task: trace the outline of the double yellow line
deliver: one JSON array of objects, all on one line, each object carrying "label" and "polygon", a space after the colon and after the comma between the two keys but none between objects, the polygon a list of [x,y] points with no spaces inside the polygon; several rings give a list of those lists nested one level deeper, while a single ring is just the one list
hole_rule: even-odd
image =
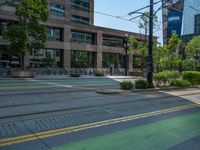
[{"label": "double yellow line", "polygon": [[108,125],[110,125],[125,122],[138,119],[154,116],[164,114],[175,112],[192,108],[199,106],[198,104],[188,104],[190,105],[185,105],[171,108],[167,109],[160,110],[146,113],[135,115],[124,117],[123,117],[97,122],[86,124],[75,126],[68,127],[64,128],[56,129],[48,131],[35,133],[36,134],[30,134],[19,136],[9,138],[1,139],[0,142],[0,147],[3,147],[24,142],[31,141],[38,139],[46,138],[55,136],[69,133],[74,132],[76,132],[88,129],[100,127]]}]

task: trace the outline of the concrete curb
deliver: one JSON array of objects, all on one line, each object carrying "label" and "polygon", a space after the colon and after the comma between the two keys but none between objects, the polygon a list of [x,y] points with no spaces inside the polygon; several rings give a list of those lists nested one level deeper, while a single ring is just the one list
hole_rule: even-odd
[{"label": "concrete curb", "polygon": [[159,88],[143,89],[139,89],[129,90],[113,89],[102,89],[96,90],[97,93],[102,94],[118,94],[125,93],[140,92],[146,92],[161,91],[169,91],[176,90],[191,89],[200,89],[200,87],[198,86],[196,87],[183,88],[177,87],[173,87],[163,88]]},{"label": "concrete curb", "polygon": [[126,92],[125,91],[117,89],[100,89],[95,91],[97,92],[95,93],[102,94],[118,94]]}]

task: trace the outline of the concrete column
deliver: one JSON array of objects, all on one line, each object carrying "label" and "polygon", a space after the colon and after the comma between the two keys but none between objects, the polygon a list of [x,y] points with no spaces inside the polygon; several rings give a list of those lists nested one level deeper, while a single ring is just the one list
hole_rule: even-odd
[{"label": "concrete column", "polygon": [[30,66],[30,53],[27,53],[24,58],[24,64],[25,68],[29,68]]},{"label": "concrete column", "polygon": [[64,31],[64,37],[63,35],[64,39],[64,44],[63,59],[63,67],[66,68],[64,67],[71,68],[71,54],[70,39],[70,32],[71,32],[69,27],[67,26],[65,26]]},{"label": "concrete column", "polygon": [[101,71],[102,69],[102,49],[103,51],[102,47],[103,49],[102,45],[103,37],[102,32],[98,31],[97,34],[97,55],[96,62],[97,60],[96,65],[98,66],[96,66],[98,71]]},{"label": "concrete column", "polygon": [[128,70],[129,72],[133,71],[133,54],[129,54],[128,59]]}]

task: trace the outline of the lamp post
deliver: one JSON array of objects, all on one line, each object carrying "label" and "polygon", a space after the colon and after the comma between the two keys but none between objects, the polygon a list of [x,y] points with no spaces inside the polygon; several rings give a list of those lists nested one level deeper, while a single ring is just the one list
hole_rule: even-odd
[{"label": "lamp post", "polygon": [[128,39],[128,34],[126,34],[124,40],[123,45],[124,43],[125,55],[125,76],[129,75],[128,74],[128,50],[129,46]]},{"label": "lamp post", "polygon": [[154,0],[150,0],[150,9],[149,24],[149,34],[148,49],[149,47],[148,52],[148,61],[147,66],[148,64],[147,73],[148,71],[147,75],[147,79],[148,85],[149,87],[153,87],[154,86],[153,83],[153,53],[152,55],[153,47],[153,14],[154,16],[153,11]]}]

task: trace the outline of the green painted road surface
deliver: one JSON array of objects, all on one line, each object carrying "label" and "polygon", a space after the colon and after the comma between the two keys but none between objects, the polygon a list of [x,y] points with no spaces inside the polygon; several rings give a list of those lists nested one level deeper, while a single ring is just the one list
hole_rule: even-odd
[{"label": "green painted road surface", "polygon": [[179,144],[196,136],[200,135],[200,113],[195,113],[183,116],[150,124],[145,125],[138,127],[125,130],[106,135],[78,142],[65,145],[58,147],[56,147],[52,150],[148,150],[165,150]]},{"label": "green painted road surface", "polygon": [[85,80],[87,79],[82,80],[78,79],[79,80],[72,80],[58,81],[60,80],[54,81],[41,81],[37,80],[31,81],[26,80],[28,81],[16,82],[4,82],[0,83],[0,87],[2,88],[3,87],[17,87],[21,86],[19,87],[28,86],[50,86],[55,85],[55,86],[60,84],[61,85],[67,85],[78,86],[82,85],[84,86],[103,85],[118,85],[118,82],[110,79],[104,79],[106,80],[100,79],[89,79]]}]

